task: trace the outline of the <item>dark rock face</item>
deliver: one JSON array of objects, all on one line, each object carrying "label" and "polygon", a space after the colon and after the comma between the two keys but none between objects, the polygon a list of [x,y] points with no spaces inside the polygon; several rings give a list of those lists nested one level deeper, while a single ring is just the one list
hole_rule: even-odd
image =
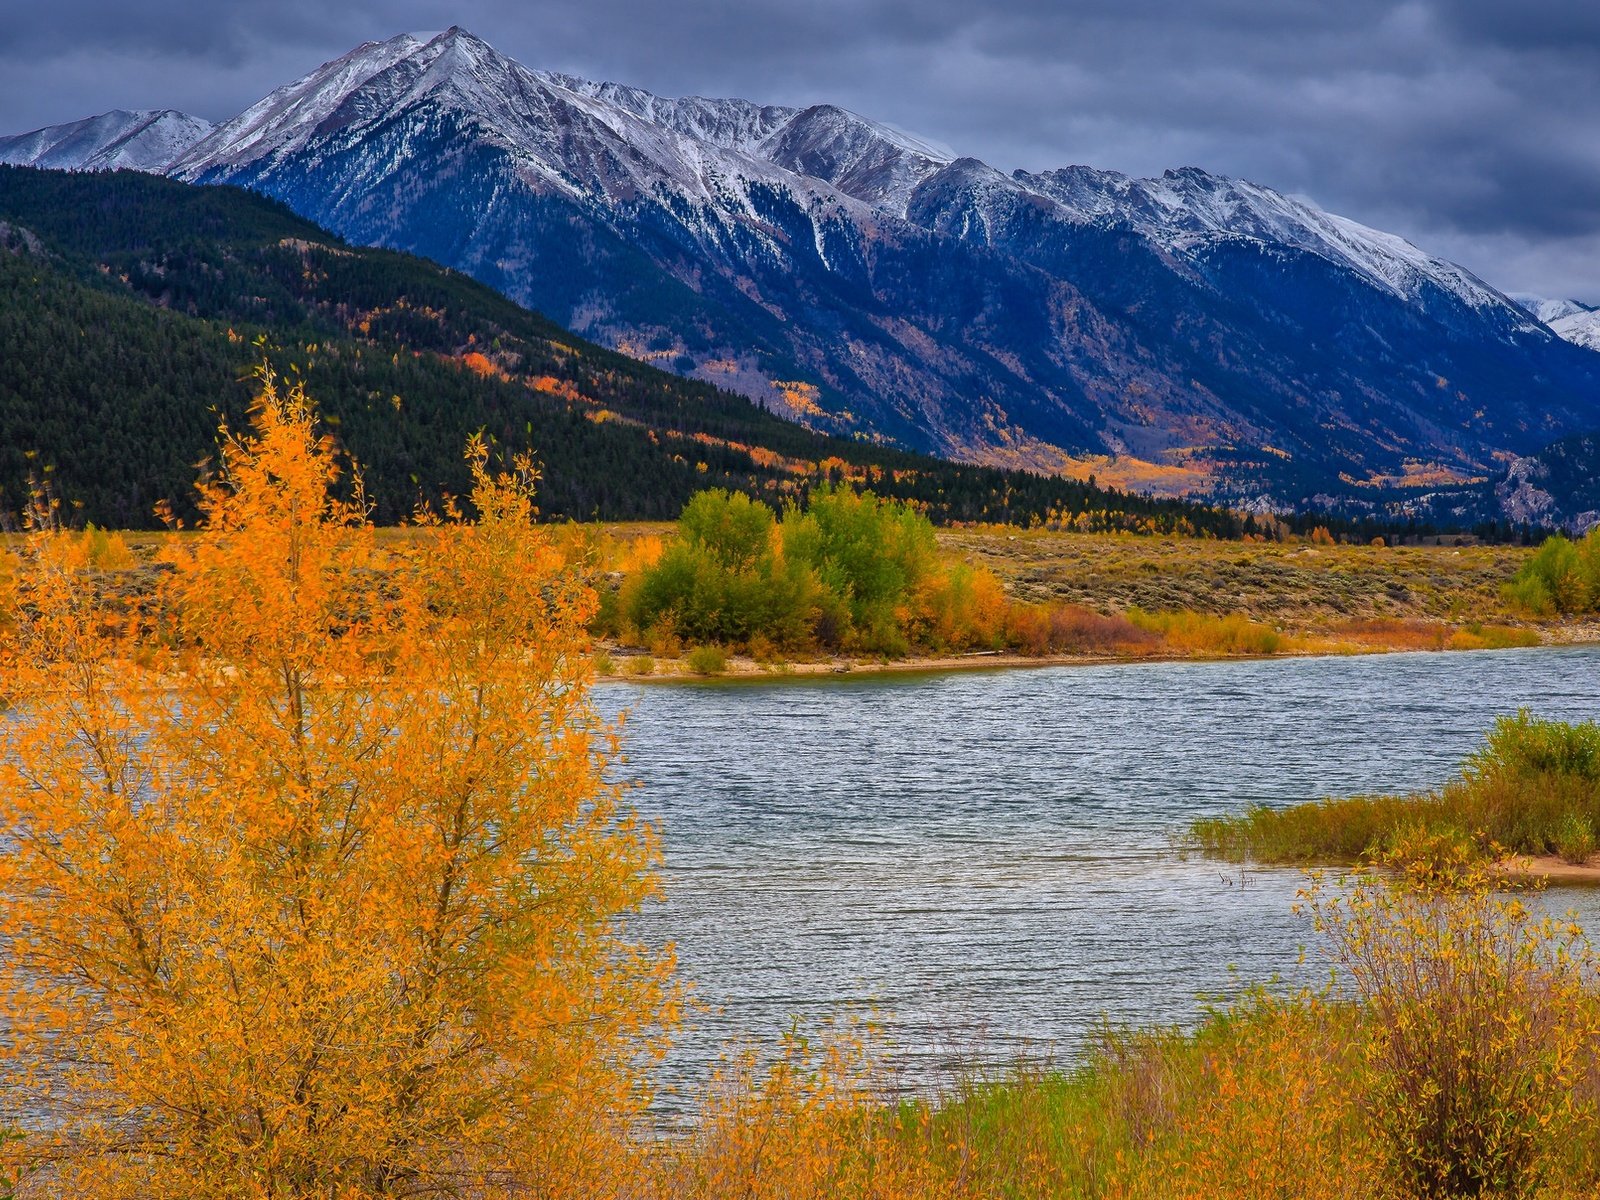
[{"label": "dark rock face", "polygon": [[1531,456],[1514,459],[1504,476],[1497,482],[1494,489],[1499,511],[1511,522],[1560,528],[1579,536],[1600,525],[1600,434],[1581,434],[1561,439]]}]

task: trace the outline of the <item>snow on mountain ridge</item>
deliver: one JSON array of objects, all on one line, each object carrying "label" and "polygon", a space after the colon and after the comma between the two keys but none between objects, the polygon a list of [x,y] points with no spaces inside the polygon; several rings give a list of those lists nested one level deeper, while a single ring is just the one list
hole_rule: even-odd
[{"label": "snow on mountain ridge", "polygon": [[1590,306],[1569,298],[1549,298],[1527,293],[1508,293],[1510,298],[1542,322],[1548,325],[1561,318],[1597,310]]},{"label": "snow on mountain ridge", "polygon": [[352,92],[383,71],[429,43],[419,43],[414,35],[402,34],[385,41],[364,43],[346,54],[277,89],[229,121],[219,124],[209,135],[195,144],[172,168],[174,174],[185,178],[197,173],[197,166],[215,167],[248,161],[256,150],[266,144],[272,153],[288,152],[309,141]]},{"label": "snow on mountain ridge", "polygon": [[781,106],[765,106],[738,99],[715,99],[696,96],[665,98],[636,87],[610,82],[596,82],[569,75],[553,73],[543,77],[570,92],[615,105],[641,119],[726,148],[754,154],[766,139],[799,113],[799,109]]},{"label": "snow on mountain ridge", "polygon": [[127,169],[161,172],[213,127],[210,122],[173,109],[133,111],[115,110],[73,122],[0,138],[0,163],[71,170],[102,170]]},{"label": "snow on mountain ridge", "polygon": [[[832,206],[868,212],[865,206],[822,181],[805,178],[738,147],[802,114],[738,102],[664,101],[639,91],[529,70],[466,31],[455,27],[425,43],[411,35],[365,45],[280,90],[224,126],[175,165],[173,173],[187,180],[221,181],[271,172],[274,164],[306,151],[314,160],[351,151],[369,135],[406,125],[415,135],[444,119],[475,131],[474,136],[508,154],[525,179],[596,206],[611,207],[651,195],[668,207],[687,199],[696,210],[685,226],[712,241],[732,223],[760,239],[774,237],[757,211],[751,187],[782,188],[819,215]],[[712,127],[729,146],[683,130]],[[388,167],[374,160],[368,179],[378,179]]]},{"label": "snow on mountain ridge", "polygon": [[727,180],[763,179],[786,187],[805,200],[837,201],[847,196],[874,205],[903,198],[915,183],[954,158],[949,149],[835,106],[765,106],[738,99],[662,98],[638,88],[527,69],[457,26],[427,41],[410,34],[364,45],[284,87],[218,129],[176,164],[175,173],[186,180],[299,150],[313,138],[359,122],[390,116],[431,95],[449,95],[454,105],[537,174],[566,191],[586,190],[563,162],[572,152],[574,109],[614,134],[614,146],[577,146],[580,156],[599,152],[634,185],[650,190],[661,185],[682,187],[697,200],[710,201],[726,190]]},{"label": "snow on mountain ridge", "polygon": [[1600,351],[1600,310],[1581,309],[1565,314],[1547,322],[1550,328],[1565,340],[1591,350]]},{"label": "snow on mountain ridge", "polygon": [[[673,192],[733,220],[759,225],[747,189],[760,183],[786,189],[803,204],[859,205],[905,220],[917,189],[948,175],[970,176],[972,162],[941,146],[830,104],[799,108],[702,97],[664,98],[635,87],[529,70],[457,26],[436,35],[408,34],[364,44],[276,91],[191,144],[176,160],[150,165],[189,180],[219,177],[286,157],[339,131],[371,129],[425,102],[436,102],[510,153],[530,177],[571,195],[609,202],[641,193],[669,197]],[[1388,234],[1253,183],[1184,167],[1147,180],[1081,166],[1006,176],[986,166],[975,199],[1047,201],[1064,222],[1123,222],[1173,254],[1192,259],[1222,241],[1241,238],[1316,254],[1407,300],[1420,300],[1431,286],[1476,309],[1494,311],[1502,328],[1549,336],[1519,308],[1468,271]],[[990,219],[975,211],[967,223]]]},{"label": "snow on mountain ridge", "polygon": [[[1253,182],[1214,175],[1193,166],[1165,172],[1160,178],[1140,179],[1087,167],[1071,167],[1035,174],[1017,171],[1013,176],[1020,185],[1058,202],[1076,221],[1123,221],[1168,249],[1182,254],[1195,248],[1194,238],[1247,237],[1268,245],[1286,245],[1319,255],[1348,268],[1402,297],[1416,299],[1423,284],[1429,282],[1477,308],[1499,308],[1514,316],[1515,307],[1502,294],[1460,266],[1431,255],[1399,236],[1376,230]],[[1526,332],[1536,328],[1515,315],[1516,326]]]}]

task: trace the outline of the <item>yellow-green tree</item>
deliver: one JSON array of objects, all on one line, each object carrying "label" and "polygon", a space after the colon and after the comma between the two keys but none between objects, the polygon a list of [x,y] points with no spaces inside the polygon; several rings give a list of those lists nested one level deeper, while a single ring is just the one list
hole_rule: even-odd
[{"label": "yellow-green tree", "polygon": [[0,704],[0,941],[0,1057],[7,1117],[27,1134],[2,1148],[26,1195],[107,1197],[349,1197],[491,1193],[584,1194],[646,1097],[643,1065],[675,1013],[670,955],[630,941],[620,920],[653,890],[657,846],[604,775],[615,741],[589,704],[584,631],[596,601],[533,520],[531,468],[492,472],[482,443],[470,445],[473,519],[426,515],[409,539],[380,546],[354,487],[339,499],[339,454],[316,430],[307,397],[266,377],[249,433],[223,435],[220,472],[201,487],[203,527],[172,542],[154,604],[118,608],[103,600],[84,542],[39,523],[20,554]]}]

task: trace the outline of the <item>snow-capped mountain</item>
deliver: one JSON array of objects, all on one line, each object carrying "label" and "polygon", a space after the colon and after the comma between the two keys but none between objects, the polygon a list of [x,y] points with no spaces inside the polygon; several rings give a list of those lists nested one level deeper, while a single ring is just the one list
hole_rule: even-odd
[{"label": "snow-capped mountain", "polygon": [[150,111],[115,110],[91,118],[0,138],[0,163],[58,169],[87,170],[130,169],[161,173],[213,127],[209,121],[170,109]]},{"label": "snow-capped mountain", "polygon": [[1511,297],[1562,338],[1576,345],[1600,351],[1600,310],[1572,299],[1550,299],[1528,294],[1516,294]]},{"label": "snow-capped mountain", "polygon": [[1491,473],[1498,459],[1600,424],[1600,361],[1555,337],[1540,319],[1465,270],[1403,241],[1259,185],[1187,168],[1144,180],[1084,167],[1012,175],[831,104],[798,109],[732,99],[662,98],[636,88],[527,69],[461,29],[361,45],[204,134],[163,169],[191,182],[240,184],[269,194],[352,240],[410,250],[467,272],[592,337],[747,393],[808,423],[855,437],[886,438],[955,457],[1084,473],[1140,486],[1275,495]]},{"label": "snow-capped mountain", "polygon": [[1572,299],[1558,298],[1548,298],[1527,293],[1509,293],[1509,297],[1538,319],[1541,323],[1549,324],[1558,319],[1580,313],[1593,311],[1593,307]]},{"label": "snow-capped mountain", "polygon": [[1555,318],[1547,322],[1550,328],[1567,341],[1591,350],[1600,351],[1600,310],[1581,309]]},{"label": "snow-capped mountain", "polygon": [[1073,167],[1033,175],[1017,172],[1018,183],[1060,202],[1072,220],[1126,223],[1170,251],[1188,257],[1223,241],[1250,240],[1264,247],[1293,248],[1320,256],[1407,300],[1422,300],[1431,288],[1453,295],[1474,308],[1510,313],[1514,308],[1506,297],[1462,267],[1429,254],[1401,238],[1324,211],[1307,201],[1290,198],[1260,184],[1216,176],[1194,167],[1168,171],[1160,179],[1137,179],[1084,167]]}]

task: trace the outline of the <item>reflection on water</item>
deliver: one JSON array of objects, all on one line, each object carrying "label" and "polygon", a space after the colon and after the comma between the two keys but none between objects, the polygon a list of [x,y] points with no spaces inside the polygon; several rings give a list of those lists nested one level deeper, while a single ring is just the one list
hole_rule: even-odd
[{"label": "reflection on water", "polygon": [[[626,774],[642,785],[632,798],[665,831],[667,900],[642,919],[648,937],[677,940],[682,971],[720,1012],[700,1022],[681,1051],[689,1063],[732,1034],[772,1037],[793,1022],[854,1006],[879,1008],[912,1078],[951,1056],[991,1063],[1070,1047],[1099,1016],[1135,1023],[1193,1020],[1207,995],[1229,994],[1245,981],[1324,978],[1309,926],[1290,912],[1299,872],[1248,870],[1174,857],[1169,842],[1193,817],[1327,796],[1423,788],[1445,780],[1495,716],[1528,705],[1541,715],[1569,719],[1600,717],[1600,648],[1190,664],[1142,664],[924,676],[602,688],[603,708],[628,708]],[[1600,894],[1570,890],[1557,903],[1600,915]]]}]

